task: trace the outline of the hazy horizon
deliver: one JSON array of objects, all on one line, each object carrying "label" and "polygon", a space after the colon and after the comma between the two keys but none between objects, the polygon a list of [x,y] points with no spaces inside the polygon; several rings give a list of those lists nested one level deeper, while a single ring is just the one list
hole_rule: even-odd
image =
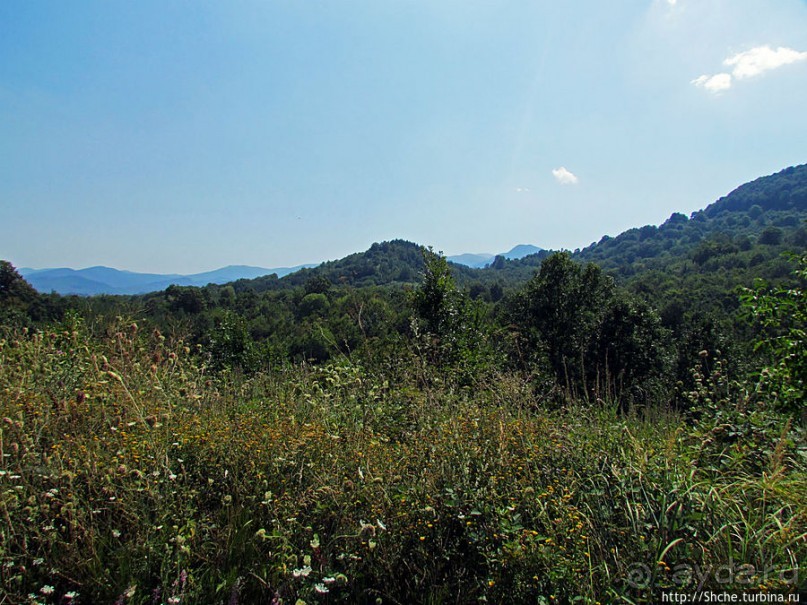
[{"label": "hazy horizon", "polygon": [[341,258],[382,240],[405,239],[452,254],[501,252],[523,242],[550,249],[574,249],[633,227],[663,222],[672,213],[697,211],[744,183],[805,162],[807,79],[807,3],[803,0],[631,0],[616,6],[587,1],[568,6],[552,2],[358,1],[346,5],[247,1],[193,3],[10,1],[0,5],[0,258],[26,268],[107,266],[141,273],[194,274],[232,265],[287,267]]}]

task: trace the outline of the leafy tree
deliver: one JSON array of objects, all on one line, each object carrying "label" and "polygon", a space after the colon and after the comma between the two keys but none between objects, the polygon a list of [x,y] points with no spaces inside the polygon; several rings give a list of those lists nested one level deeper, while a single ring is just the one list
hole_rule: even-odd
[{"label": "leafy tree", "polygon": [[482,307],[477,301],[471,301],[457,286],[446,258],[429,249],[423,251],[424,261],[424,270],[422,283],[411,296],[416,316],[413,324],[416,338],[420,338],[427,359],[430,363],[443,366],[453,364],[458,371],[458,377],[465,382],[489,366],[492,355],[484,329]]},{"label": "leafy tree", "polygon": [[765,245],[778,245],[782,242],[783,236],[783,232],[779,227],[769,226],[764,229],[760,235],[759,239],[759,243]]},{"label": "leafy tree", "polygon": [[245,372],[251,372],[257,370],[260,362],[257,350],[248,332],[245,320],[240,316],[230,311],[225,311],[210,334],[208,349],[211,357],[212,364],[215,369],[238,369]]},{"label": "leafy tree", "polygon": [[662,326],[659,315],[645,302],[624,293],[612,298],[604,315],[597,343],[597,366],[606,369],[610,378],[616,385],[635,386],[650,378],[658,377],[663,374],[669,357],[668,344],[671,335]]},{"label": "leafy tree", "polygon": [[201,289],[196,287],[187,287],[172,285],[165,290],[165,296],[172,311],[181,311],[188,314],[197,314],[203,311],[206,307],[206,302]]},{"label": "leafy tree", "polygon": [[746,315],[760,331],[755,342],[755,349],[764,354],[768,362],[767,366],[761,373],[762,384],[775,400],[778,407],[788,412],[804,414],[807,397],[807,253],[798,258],[798,267],[795,272],[793,283],[771,289],[763,282],[758,282],[755,288],[743,290],[742,300]]},{"label": "leafy tree", "polygon": [[27,283],[10,262],[4,260],[0,262],[0,320],[4,323],[26,323],[28,319],[27,315],[32,306],[39,301],[39,295],[34,288]]},{"label": "leafy tree", "polygon": [[0,260],[0,304],[5,305],[20,305],[24,306],[33,302],[39,296],[34,288],[28,284],[11,263],[5,260]]},{"label": "leafy tree", "polygon": [[559,382],[565,383],[569,380],[579,383],[583,377],[586,353],[593,336],[597,333],[602,322],[607,302],[613,293],[613,280],[607,276],[594,264],[583,266],[575,263],[567,253],[557,253],[546,259],[537,274],[516,297],[511,317],[527,349],[534,354],[543,350]]},{"label": "leafy tree", "polygon": [[454,279],[447,261],[441,254],[435,254],[431,248],[423,252],[425,266],[421,285],[413,294],[413,305],[418,318],[427,332],[438,337],[445,337],[456,328],[461,302],[461,296]]},{"label": "leafy tree", "polygon": [[305,291],[307,295],[314,294],[323,294],[328,292],[331,287],[331,283],[324,275],[317,275],[310,278],[305,285]]},{"label": "leafy tree", "polygon": [[307,317],[314,314],[323,315],[330,307],[330,303],[325,294],[317,292],[307,294],[303,297],[299,305],[298,310],[300,317]]},{"label": "leafy tree", "polygon": [[537,274],[515,298],[512,304],[511,321],[518,331],[522,351],[528,351],[528,360],[534,362],[544,357],[554,373],[556,381],[570,389],[596,394],[604,387],[633,387],[651,377],[660,375],[665,363],[664,344],[667,335],[657,314],[649,305],[616,288],[614,281],[593,264],[584,266],[572,261],[567,253],[558,253],[546,258]]}]

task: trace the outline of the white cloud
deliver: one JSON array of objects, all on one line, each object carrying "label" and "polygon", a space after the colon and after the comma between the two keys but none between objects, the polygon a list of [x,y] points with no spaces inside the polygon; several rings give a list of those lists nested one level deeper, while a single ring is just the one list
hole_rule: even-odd
[{"label": "white cloud", "polygon": [[578,177],[564,167],[560,167],[551,171],[556,180],[561,184],[576,184],[578,181]]},{"label": "white cloud", "polygon": [[732,83],[732,76],[727,73],[722,73],[711,76],[707,75],[703,75],[691,82],[697,86],[702,87],[713,93],[718,93],[731,87]]},{"label": "white cloud", "polygon": [[725,66],[733,67],[732,73],[734,77],[738,79],[756,76],[766,71],[799,61],[807,60],[807,52],[801,52],[790,48],[780,47],[775,50],[766,45],[756,47],[728,58],[724,62]]},{"label": "white cloud", "polygon": [[695,85],[701,87],[713,93],[719,93],[730,88],[733,83],[733,79],[741,79],[753,77],[782,66],[800,61],[807,60],[807,53],[784,47],[780,47],[775,50],[765,44],[734,55],[724,60],[723,64],[732,68],[731,73],[720,73],[713,75],[703,75],[690,82]]},{"label": "white cloud", "polygon": [[519,193],[529,192],[530,190],[529,188],[523,187],[519,187],[515,188],[515,191]]},{"label": "white cloud", "polygon": [[667,0],[667,3],[671,6],[675,6],[677,2],[677,0]]}]

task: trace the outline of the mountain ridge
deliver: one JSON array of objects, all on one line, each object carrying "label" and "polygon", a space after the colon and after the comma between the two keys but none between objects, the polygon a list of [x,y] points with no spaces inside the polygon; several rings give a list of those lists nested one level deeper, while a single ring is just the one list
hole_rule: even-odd
[{"label": "mountain ridge", "polygon": [[43,269],[21,268],[19,272],[37,291],[45,293],[54,292],[64,295],[76,295],[87,296],[104,294],[119,295],[136,295],[163,290],[172,285],[201,287],[210,284],[222,284],[236,281],[240,279],[252,279],[273,274],[282,277],[298,270],[316,266],[315,264],[303,264],[292,267],[266,268],[243,265],[230,265],[213,270],[188,275],[174,274],[141,273],[98,265],[81,269],[61,268],[47,268]]},{"label": "mountain ridge", "polygon": [[[321,264],[302,264],[291,267],[267,268],[245,265],[229,265],[213,270],[191,274],[171,274],[143,273],[99,265],[80,269],[74,269],[65,267],[36,269],[30,268],[19,268],[19,273],[38,291],[43,293],[56,292],[63,295],[73,295],[88,296],[105,294],[110,295],[138,295],[163,290],[172,285],[201,287],[211,284],[221,285],[242,280],[251,280],[274,275],[281,278],[301,270],[315,268]],[[497,255],[467,253],[446,258],[456,264],[473,268],[484,268],[498,256],[510,259],[516,259],[540,251],[539,247],[528,244],[518,244],[508,251]]]},{"label": "mountain ridge", "polygon": [[520,259],[526,256],[538,253],[544,249],[530,244],[518,244],[506,252],[502,252],[497,254],[481,253],[465,253],[446,257],[448,261],[473,268],[483,268],[491,263],[499,256],[511,260],[516,259]]}]

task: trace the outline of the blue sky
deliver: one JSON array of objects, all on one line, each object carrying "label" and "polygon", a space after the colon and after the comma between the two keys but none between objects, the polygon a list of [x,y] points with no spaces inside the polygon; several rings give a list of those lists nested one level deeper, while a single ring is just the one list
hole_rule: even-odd
[{"label": "blue sky", "polygon": [[0,4],[0,256],[20,267],[82,267],[100,264],[138,271],[191,273],[235,263],[274,267],[339,258],[382,240],[405,238],[449,253],[505,251],[519,242],[572,250],[631,227],[662,222],[674,211],[696,211],[746,181],[807,160],[807,1],[795,0],[635,0],[599,2],[433,0],[93,1],[6,0]]}]

